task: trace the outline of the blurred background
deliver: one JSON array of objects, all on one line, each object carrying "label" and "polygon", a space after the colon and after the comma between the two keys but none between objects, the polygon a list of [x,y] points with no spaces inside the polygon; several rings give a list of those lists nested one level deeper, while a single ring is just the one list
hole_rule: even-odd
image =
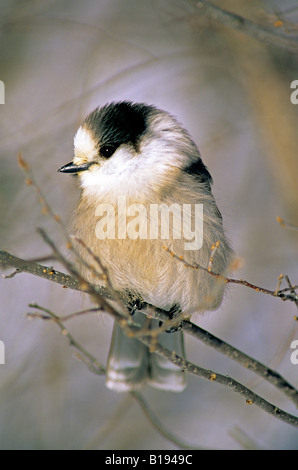
[{"label": "blurred background", "polygon": [[[222,8],[264,25],[274,31],[268,41],[258,40],[206,16],[195,1],[185,0],[58,0],[2,0],[0,8],[0,79],[5,83],[5,104],[0,105],[0,247],[22,258],[33,258],[50,253],[35,229],[42,226],[57,243],[61,243],[57,227],[41,210],[33,189],[25,185],[25,177],[17,163],[17,153],[22,152],[52,208],[67,223],[80,194],[72,178],[57,173],[57,169],[72,160],[74,135],[83,118],[97,106],[115,100],[125,99],[153,104],[174,114],[192,134],[214,179],[214,192],[230,241],[244,263],[236,276],[274,290],[280,273],[288,274],[294,285],[298,280],[297,257],[298,233],[281,227],[276,220],[277,215],[294,224],[298,225],[298,106],[291,103],[291,82],[298,79],[297,40],[298,1],[225,0],[212,2]],[[26,274],[20,274],[11,279],[0,279],[0,338],[5,344],[6,364],[0,366],[0,449],[176,449],[174,445],[154,429],[132,396],[107,391],[103,377],[96,376],[74,357],[74,352],[54,323],[27,319],[28,305],[32,300],[61,316],[79,310],[85,302],[82,295]],[[187,389],[181,394],[172,394],[145,388],[144,397],[165,427],[191,445],[223,449],[240,449],[251,446],[272,449],[298,449],[298,433],[296,429],[268,415],[257,407],[246,405],[243,398],[220,385],[189,376]],[[298,366],[291,363],[291,341],[298,338],[297,310],[295,306],[239,286],[231,286],[220,309],[195,320],[202,327],[277,370],[294,385],[298,387]],[[231,376],[290,413],[298,415],[294,405],[273,387],[207,346],[187,336],[186,341],[187,358],[201,366]],[[106,362],[113,321],[106,315],[90,315],[72,320],[67,325],[74,337],[102,363]],[[281,48],[284,36],[297,38],[291,43]]]}]

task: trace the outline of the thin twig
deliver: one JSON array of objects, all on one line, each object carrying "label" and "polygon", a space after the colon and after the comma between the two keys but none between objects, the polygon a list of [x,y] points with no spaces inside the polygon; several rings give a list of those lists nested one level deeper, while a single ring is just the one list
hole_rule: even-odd
[{"label": "thin twig", "polygon": [[[285,278],[288,284],[290,291],[292,295],[295,295],[296,293],[294,289],[294,287],[291,283],[288,275],[285,275]],[[298,298],[295,302],[295,303],[298,309]]]},{"label": "thin twig", "polygon": [[[59,228],[66,242],[66,246],[72,253],[81,264],[87,267],[91,272],[95,271],[93,266],[89,265],[85,259],[81,257],[76,248],[72,242],[72,238],[69,234],[67,229],[60,215],[57,214],[53,211],[51,206],[48,202],[40,187],[35,180],[33,172],[31,167],[29,163],[23,157],[22,153],[18,153],[18,163],[20,167],[24,172],[26,176],[26,180],[25,181],[27,185],[33,187],[37,195],[39,204],[40,204],[42,214],[50,217],[56,224]],[[96,273],[99,277],[100,280],[100,274]]]},{"label": "thin twig", "polygon": [[[97,313],[103,310],[99,307],[93,307],[91,308],[85,309],[71,313],[72,314],[64,315],[63,317],[59,317],[62,322],[65,322],[85,314],[95,312]],[[48,320],[53,319],[50,316],[34,313],[33,314],[29,313],[26,315],[30,318],[38,317],[45,320]],[[29,305],[32,306],[34,305]]]},{"label": "thin twig", "polygon": [[[131,395],[134,397],[141,407],[145,415],[151,423],[158,431],[161,434],[168,440],[172,443],[179,448],[184,449],[203,450],[207,450],[207,448],[195,445],[191,445],[188,443],[182,440],[177,436],[165,428],[163,424],[159,420],[155,414],[154,414],[142,395],[136,391],[130,391]],[[215,450],[214,448],[211,450]]]},{"label": "thin twig", "polygon": [[284,301],[287,300],[296,302],[298,299],[298,294],[294,291],[287,295],[284,290],[282,291],[271,290],[263,287],[258,286],[247,281],[243,279],[236,279],[230,278],[218,273],[213,272],[213,271],[198,264],[193,264],[189,263],[181,256],[179,256],[168,247],[164,246],[164,250],[169,253],[172,257],[182,263],[187,267],[197,270],[201,270],[206,272],[210,275],[217,278],[217,279],[221,280],[227,284],[236,284],[244,286],[254,290],[261,293],[277,297]]},{"label": "thin twig", "polygon": [[249,436],[238,426],[234,426],[230,432],[229,433],[234,440],[241,445],[243,449],[248,450],[266,450],[258,444],[256,441]]},{"label": "thin twig", "polygon": [[274,292],[274,293],[276,296],[278,291],[279,293],[280,289],[282,282],[283,278],[284,280],[284,276],[285,275],[281,274],[278,277],[278,282],[276,288]]},{"label": "thin twig", "polygon": [[125,315],[121,312],[116,311],[99,292],[96,285],[90,283],[80,274],[75,266],[67,259],[63,255],[51,239],[43,229],[39,228],[38,231],[46,243],[52,248],[55,255],[59,261],[63,263],[72,276],[78,280],[81,290],[86,293],[90,295],[97,302],[98,306],[103,309],[107,313],[113,315],[116,320],[119,321],[124,320]]},{"label": "thin twig", "polygon": [[[31,303],[28,307],[41,311],[47,315],[47,317],[44,316],[39,318],[46,319],[51,319],[54,323],[58,325],[64,337],[68,339],[70,346],[71,346],[78,350],[80,354],[80,358],[90,369],[94,373],[96,369],[98,375],[105,375],[105,367],[100,364],[95,357],[88,352],[84,347],[80,345],[66,328],[61,318],[54,313],[50,310],[41,306],[36,303]],[[29,314],[30,318],[33,318],[32,314]]]},{"label": "thin twig", "polygon": [[201,0],[195,2],[199,12],[212,20],[222,24],[229,28],[237,30],[267,44],[273,44],[274,46],[287,48],[291,50],[298,50],[298,37],[296,33],[291,35],[283,30],[283,28],[270,24],[266,25],[255,22],[235,13],[223,9],[206,0]]},{"label": "thin twig", "polygon": [[38,197],[38,200],[41,206],[41,210],[44,215],[50,215],[53,220],[58,223],[59,226],[67,242],[70,243],[70,239],[66,228],[60,216],[54,212],[43,194],[41,188],[36,184],[34,176],[31,167],[24,159],[22,153],[18,153],[17,157],[18,159],[18,163],[20,167],[24,172],[26,176],[26,180],[25,181],[28,186],[32,186],[35,190]]},{"label": "thin twig", "polygon": [[120,307],[126,314],[129,317],[130,313],[125,302],[124,301],[122,297],[114,287],[112,283],[109,275],[108,270],[102,263],[98,256],[96,256],[84,242],[83,240],[77,237],[74,237],[74,238],[78,244],[79,243],[96,263],[100,269],[100,275],[102,279],[106,282],[106,285],[114,301],[118,303]]},{"label": "thin twig", "polygon": [[211,252],[207,269],[210,273],[212,270],[212,268],[215,254],[219,247],[220,243],[218,240],[216,243],[212,245],[211,250]]},{"label": "thin twig", "polygon": [[291,224],[287,222],[282,218],[278,216],[276,219],[283,228],[286,228],[291,230],[298,231],[298,226],[296,225]]}]

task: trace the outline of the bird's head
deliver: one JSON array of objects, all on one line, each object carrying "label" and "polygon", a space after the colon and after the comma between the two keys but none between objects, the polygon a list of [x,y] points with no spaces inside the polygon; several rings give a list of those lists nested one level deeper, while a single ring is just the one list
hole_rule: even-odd
[{"label": "bird's head", "polygon": [[127,190],[132,194],[145,193],[175,183],[181,171],[188,173],[201,173],[202,179],[211,179],[208,171],[201,160],[199,152],[189,135],[171,115],[166,112],[142,103],[133,103],[125,101],[108,104],[92,111],[79,128],[74,139],[74,160],[57,170],[64,173],[78,174],[83,191],[87,194],[99,195],[108,192],[118,193]]}]

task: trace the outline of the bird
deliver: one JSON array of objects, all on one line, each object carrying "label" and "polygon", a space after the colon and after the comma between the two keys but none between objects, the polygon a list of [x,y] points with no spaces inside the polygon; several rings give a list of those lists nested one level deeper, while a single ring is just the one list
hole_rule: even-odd
[{"label": "bird", "polygon": [[[149,304],[168,312],[169,318],[189,318],[194,314],[202,314],[206,311],[217,309],[222,302],[225,290],[224,276],[231,267],[234,253],[223,227],[223,221],[212,192],[213,180],[194,140],[174,115],[151,104],[124,100],[109,102],[94,109],[79,126],[74,138],[74,159],[59,169],[60,173],[69,173],[79,178],[80,198],[73,216],[73,229],[76,238],[82,240],[89,249],[89,253],[78,244],[80,255],[86,262],[81,265],[82,273],[88,281],[99,284],[103,282],[92,270],[85,268],[88,263],[92,264],[91,254],[99,259],[108,274],[113,289],[122,294],[133,318],[141,327],[148,324],[146,315],[142,312],[142,305]],[[128,392],[148,385],[160,390],[175,392],[182,392],[187,385],[184,371],[151,350],[136,338],[128,337],[120,326],[115,322],[107,364],[106,387],[117,392]],[[160,344],[185,358],[183,332],[178,328],[166,331],[162,328],[157,340]],[[160,323],[155,319],[150,319],[150,329],[160,328]],[[212,272],[220,276],[210,276],[211,251],[216,247],[212,261]]]}]

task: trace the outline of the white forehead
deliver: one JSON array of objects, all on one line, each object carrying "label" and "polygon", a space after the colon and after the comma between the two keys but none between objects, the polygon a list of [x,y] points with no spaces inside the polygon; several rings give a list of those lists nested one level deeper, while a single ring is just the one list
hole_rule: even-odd
[{"label": "white forehead", "polygon": [[74,138],[74,147],[75,157],[87,159],[88,161],[93,159],[98,153],[96,142],[90,131],[84,127],[80,126]]}]

